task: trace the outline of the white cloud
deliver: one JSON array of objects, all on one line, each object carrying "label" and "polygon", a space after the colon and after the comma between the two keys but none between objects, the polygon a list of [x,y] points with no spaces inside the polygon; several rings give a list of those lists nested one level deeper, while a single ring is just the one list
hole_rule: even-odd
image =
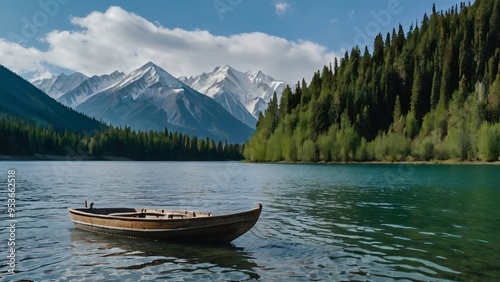
[{"label": "white cloud", "polygon": [[277,14],[280,15],[284,14],[290,7],[291,9],[291,5],[285,2],[279,2],[275,3],[275,9]]},{"label": "white cloud", "polygon": [[149,21],[133,13],[128,12],[119,7],[110,7],[105,13],[94,12],[82,18],[72,18],[71,22],[80,29],[69,31],[52,31],[42,38],[48,45],[47,52],[0,39],[0,63],[22,75],[30,74],[34,77],[45,76],[54,66],[80,72],[89,75],[110,73],[116,70],[130,72],[151,60],[175,76],[189,76],[213,70],[217,66],[228,64],[239,70],[260,70],[288,83],[294,83],[303,78],[309,80],[313,72],[332,61],[336,54],[317,43],[303,40],[293,41],[259,32],[245,33],[228,36],[217,36],[203,30],[170,29]]},{"label": "white cloud", "polygon": [[328,21],[332,24],[336,24],[340,21],[337,19],[330,19],[330,21]]},{"label": "white cloud", "polygon": [[14,70],[19,73],[36,72],[41,72],[45,70],[44,62],[43,57],[43,52],[31,47],[29,48],[20,45],[0,38],[0,63],[5,66],[9,68]]}]

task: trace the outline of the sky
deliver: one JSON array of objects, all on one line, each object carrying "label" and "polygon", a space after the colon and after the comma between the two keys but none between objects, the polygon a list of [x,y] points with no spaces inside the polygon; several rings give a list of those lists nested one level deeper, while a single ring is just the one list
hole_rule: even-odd
[{"label": "sky", "polygon": [[424,13],[430,14],[434,2],[438,11],[457,5],[461,0],[357,0],[343,1],[321,0],[312,1],[292,0],[195,0],[173,1],[151,0],[140,1],[124,0],[119,1],[39,0],[28,1],[10,0],[0,0],[0,63],[28,79],[46,78],[54,74],[80,72],[89,76],[107,74],[117,70],[127,73],[151,61],[175,76],[192,76],[211,71],[216,67],[227,64],[240,71],[258,70],[291,84],[303,79],[309,81],[313,73],[331,62],[355,45],[372,47],[374,38],[379,32],[385,35],[401,23],[406,33],[411,25],[420,24]]}]

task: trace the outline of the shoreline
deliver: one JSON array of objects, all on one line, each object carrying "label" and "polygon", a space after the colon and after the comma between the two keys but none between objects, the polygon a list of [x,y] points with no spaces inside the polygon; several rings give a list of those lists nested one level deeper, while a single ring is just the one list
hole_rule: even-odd
[{"label": "shoreline", "polygon": [[114,157],[104,156],[100,157],[80,156],[70,156],[46,155],[36,154],[32,156],[0,155],[0,161],[135,161],[129,158],[121,157]]},{"label": "shoreline", "polygon": [[[413,165],[500,165],[500,161],[486,162],[488,161],[464,161],[453,159],[449,160],[441,160],[419,161],[357,161],[343,162],[333,161],[327,162],[323,161],[319,162],[304,162],[300,161],[294,162],[283,161],[275,162],[253,162],[245,160],[241,160],[242,163],[267,164],[386,164],[388,165],[393,164],[406,165],[404,164]],[[0,155],[0,161],[133,161],[145,161],[143,160],[135,160],[123,157],[101,156],[102,157],[79,156],[68,156],[46,155],[37,154],[32,156],[22,156]],[[152,162],[157,162],[157,160],[149,160]],[[176,161],[174,160],[164,160],[167,161]]]},{"label": "shoreline", "polygon": [[3,161],[66,161],[70,162],[91,161],[119,161],[142,162],[172,162],[176,161],[183,162],[219,162],[223,161],[234,162],[240,162],[240,160],[136,160],[129,158],[124,157],[106,156],[93,157],[87,156],[73,156],[43,155],[38,154],[31,156],[24,156],[0,155],[0,162]]},{"label": "shoreline", "polygon": [[409,165],[500,165],[500,161],[486,162],[488,161],[471,161],[449,160],[441,160],[419,161],[357,161],[343,162],[333,161],[327,162],[323,161],[319,162],[301,162],[303,161],[293,162],[282,161],[276,162],[252,162],[244,160],[242,162],[248,163],[263,164],[326,164],[367,164],[402,165],[408,164]]}]

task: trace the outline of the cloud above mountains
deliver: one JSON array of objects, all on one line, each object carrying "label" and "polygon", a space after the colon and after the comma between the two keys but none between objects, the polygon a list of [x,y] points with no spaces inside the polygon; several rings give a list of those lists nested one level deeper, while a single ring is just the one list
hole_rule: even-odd
[{"label": "cloud above mountains", "polygon": [[115,6],[110,8],[105,12],[93,12],[82,18],[73,17],[70,22],[77,27],[75,30],[51,31],[42,38],[48,45],[48,49],[44,51],[0,39],[0,63],[23,75],[27,73],[37,76],[49,74],[50,66],[54,66],[80,72],[88,75],[109,73],[115,70],[128,72],[139,67],[148,61],[153,61],[176,76],[185,75],[193,75],[211,70],[217,66],[228,64],[240,70],[259,70],[293,84],[304,77],[308,80],[313,72],[332,61],[335,54],[323,46],[312,42],[303,40],[293,41],[259,32],[244,33],[227,36],[216,36],[205,30],[186,30],[178,28],[170,29]]},{"label": "cloud above mountains", "polygon": [[291,8],[291,5],[285,2],[279,2],[275,3],[275,10],[277,14],[277,15],[281,15],[285,13],[286,13],[287,10]]}]

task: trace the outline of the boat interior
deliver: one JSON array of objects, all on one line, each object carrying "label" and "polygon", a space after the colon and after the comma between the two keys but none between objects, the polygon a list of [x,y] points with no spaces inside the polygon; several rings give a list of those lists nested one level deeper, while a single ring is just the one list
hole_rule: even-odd
[{"label": "boat interior", "polygon": [[177,210],[155,209],[149,209],[119,208],[94,208],[92,207],[90,208],[74,209],[76,210],[88,213],[99,215],[105,215],[118,217],[139,218],[166,219],[194,218],[195,217],[208,217],[213,215],[209,212],[203,212],[185,211]]}]

